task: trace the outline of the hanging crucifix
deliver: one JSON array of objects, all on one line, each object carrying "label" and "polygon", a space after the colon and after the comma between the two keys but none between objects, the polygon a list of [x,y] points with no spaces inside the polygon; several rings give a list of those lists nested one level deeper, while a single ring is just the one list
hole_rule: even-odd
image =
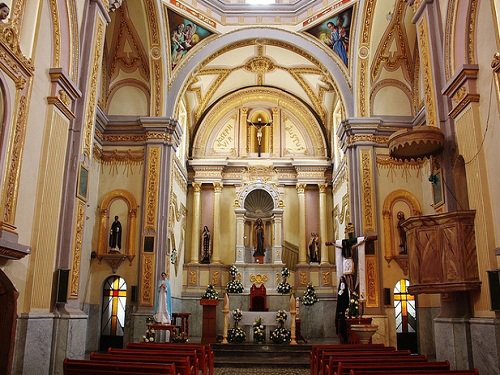
[{"label": "hanging crucifix", "polygon": [[263,127],[270,126],[272,125],[272,121],[266,122],[263,121],[261,116],[259,115],[257,119],[257,122],[253,122],[249,120],[247,120],[247,124],[250,126],[254,126],[256,128],[257,132],[256,137],[257,135],[258,151],[258,157],[261,157],[261,147],[262,139],[263,135],[262,130]]}]

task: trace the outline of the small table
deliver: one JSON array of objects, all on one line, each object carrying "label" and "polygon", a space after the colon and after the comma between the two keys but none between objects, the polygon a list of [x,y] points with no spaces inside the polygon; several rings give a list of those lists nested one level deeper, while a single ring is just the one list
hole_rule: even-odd
[{"label": "small table", "polygon": [[[175,325],[162,324],[158,323],[153,323],[155,324],[149,324],[147,328],[155,330],[155,342],[166,342],[170,341],[170,339],[172,336],[175,330]],[[170,336],[168,341],[166,335],[166,331],[170,331]]]},{"label": "small table", "polygon": [[[184,333],[186,338],[190,337],[189,336],[189,322],[188,320],[191,313],[186,312],[182,312],[180,313],[173,313],[172,316],[172,324],[175,326],[180,329],[180,333]],[[177,325],[177,318],[180,318],[180,325]]]}]

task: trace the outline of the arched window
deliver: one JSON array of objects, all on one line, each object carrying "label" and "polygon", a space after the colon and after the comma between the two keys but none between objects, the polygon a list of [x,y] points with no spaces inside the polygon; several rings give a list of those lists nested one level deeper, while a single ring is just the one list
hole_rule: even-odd
[{"label": "arched window", "polygon": [[103,297],[101,321],[101,336],[123,336],[124,331],[127,288],[125,280],[118,276],[112,276],[105,280],[103,291]]},{"label": "arched window", "polygon": [[414,296],[408,293],[408,288],[410,284],[409,280],[401,279],[396,285],[394,289],[394,301],[396,324],[396,333],[416,332],[416,312]]}]

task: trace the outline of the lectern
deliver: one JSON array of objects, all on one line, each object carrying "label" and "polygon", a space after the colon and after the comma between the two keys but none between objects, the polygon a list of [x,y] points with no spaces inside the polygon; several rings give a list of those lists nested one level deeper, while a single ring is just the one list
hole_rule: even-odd
[{"label": "lectern", "polygon": [[216,343],[216,308],[219,302],[219,299],[204,299],[200,299],[200,303],[203,307],[202,326],[202,334],[201,343],[205,344],[212,343]]}]

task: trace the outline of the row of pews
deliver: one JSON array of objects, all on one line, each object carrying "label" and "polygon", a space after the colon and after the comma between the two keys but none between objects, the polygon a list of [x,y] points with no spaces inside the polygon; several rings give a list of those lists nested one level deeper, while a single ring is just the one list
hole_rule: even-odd
[{"label": "row of pews", "polygon": [[424,355],[416,355],[406,350],[397,350],[393,347],[388,347],[381,344],[321,344],[312,346],[310,366],[311,366],[311,375],[413,375],[417,374],[428,375],[479,375],[477,369],[469,370],[450,370],[450,366],[448,361],[428,361]]},{"label": "row of pews", "polygon": [[109,348],[106,353],[92,352],[88,360],[70,359],[66,358],[63,365],[64,375],[102,375],[125,374],[129,375],[150,374],[191,375],[214,375],[214,353],[209,345],[201,344],[149,343],[131,343],[124,349]]}]

